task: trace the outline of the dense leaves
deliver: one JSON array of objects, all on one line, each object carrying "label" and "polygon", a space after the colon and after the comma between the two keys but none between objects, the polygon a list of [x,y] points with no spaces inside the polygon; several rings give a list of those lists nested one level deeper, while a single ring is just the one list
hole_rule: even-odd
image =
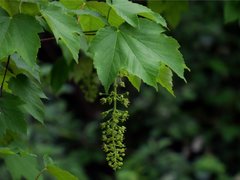
[{"label": "dense leaves", "polygon": [[37,166],[37,160],[35,156],[28,154],[19,154],[21,155],[16,154],[14,155],[12,155],[5,157],[5,160],[6,164],[10,171],[13,179],[20,179],[23,177],[24,177],[30,180],[31,179],[35,179],[39,172],[40,171],[36,168]]},{"label": "dense leaves", "polygon": [[5,93],[4,93],[2,97],[0,99],[0,134],[1,136],[5,134],[7,129],[8,130],[9,130],[22,133],[26,133],[27,128],[26,123],[24,118],[24,114],[22,110],[21,109],[21,105],[22,107],[23,103],[18,97],[11,94]]},{"label": "dense leaves", "polygon": [[240,6],[240,1],[235,1],[233,2],[225,2],[224,11],[224,19],[226,23],[232,22],[238,20],[239,22],[240,18],[240,14],[239,10]]},{"label": "dense leaves", "polygon": [[15,78],[11,78],[9,82],[9,86],[12,91],[12,93],[16,95],[25,103],[23,106],[24,110],[33,116],[34,118],[43,123],[44,117],[44,106],[40,98],[45,98],[45,96],[40,87],[39,86],[38,82],[34,82],[34,81],[29,79],[27,76],[23,75],[19,75]]},{"label": "dense leaves", "polygon": [[[119,76],[126,76],[135,88],[139,90],[142,81],[158,90],[158,83],[173,94],[172,85],[172,71],[184,80],[184,71],[187,67],[179,50],[179,45],[176,40],[164,34],[167,29],[167,24],[163,17],[145,6],[126,0],[116,0],[103,2],[76,0],[70,2],[65,0],[50,2],[46,0],[37,1],[31,0],[16,0],[12,1],[2,0],[0,4],[0,72],[1,83],[0,112],[0,146],[7,146],[2,151],[3,156],[10,155],[12,151],[7,147],[20,148],[17,143],[24,145],[20,140],[27,131],[27,118],[31,117],[44,124],[45,107],[41,99],[46,98],[42,90],[42,85],[48,83],[52,92],[67,91],[62,85],[69,79],[82,84],[80,88],[89,101],[95,100],[98,92],[99,79],[107,92],[113,83]],[[58,179],[77,179],[76,177],[54,165],[48,165],[39,172],[36,167],[36,157],[20,154],[5,157],[6,164],[13,178],[18,179],[24,178],[29,179],[39,178],[42,174],[46,170]],[[37,64],[38,54],[41,42],[55,40],[62,51],[63,57],[57,59],[54,65],[45,71]],[[127,107],[129,102],[127,98],[123,98],[123,94],[118,95],[116,91],[113,100],[115,110],[117,103],[124,101],[123,105]],[[77,68],[80,52],[92,59],[89,66],[80,64]],[[113,113],[114,118],[109,120],[109,125],[118,116],[125,120],[129,117],[124,113]],[[122,143],[124,137],[115,137],[117,130],[113,128],[112,139],[117,139]],[[42,83],[40,73],[44,78],[44,73],[50,76]],[[114,142],[107,141],[109,147],[115,147]],[[125,82],[119,81],[121,88],[125,87]],[[38,37],[45,37],[46,34],[54,36],[41,39]],[[121,166],[114,162],[114,169]],[[110,131],[107,125],[105,131]],[[124,161],[121,157],[118,161]],[[118,96],[119,102],[115,101]],[[84,74],[89,69],[89,73]]]},{"label": "dense leaves", "polygon": [[[40,40],[38,36],[38,33],[42,31],[41,27],[33,17],[26,15],[16,15],[13,17],[9,17],[5,11],[4,11],[0,8],[0,47],[1,48],[0,55],[0,60],[3,58],[16,52],[21,56],[26,63],[32,66],[36,63],[36,59],[38,50],[40,46]],[[28,25],[31,24],[31,26]]]}]

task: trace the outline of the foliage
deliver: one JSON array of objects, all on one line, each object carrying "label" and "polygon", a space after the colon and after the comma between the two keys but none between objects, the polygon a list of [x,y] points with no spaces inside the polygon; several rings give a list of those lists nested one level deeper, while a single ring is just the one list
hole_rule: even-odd
[{"label": "foliage", "polygon": [[149,8],[150,8],[156,12],[158,12],[162,14],[166,19],[171,27],[175,27],[179,24],[181,17],[182,13],[188,10],[188,1],[186,0],[176,1],[172,0],[174,1],[161,0],[157,1],[153,0],[148,0],[148,4]]},{"label": "foliage", "polygon": [[[173,1],[159,1],[159,4],[152,6],[155,2],[149,0],[147,4],[152,10],[143,6],[129,1],[85,2],[81,0],[52,2],[44,1],[12,1],[2,0],[0,4],[0,77],[2,81],[0,103],[0,155],[4,162],[0,169],[1,178],[10,179],[18,179],[51,178],[62,179],[113,179],[113,175],[118,180],[133,179],[196,179],[201,180],[238,178],[239,170],[236,165],[239,161],[239,148],[237,144],[239,137],[239,126],[237,122],[239,108],[237,88],[239,57],[237,50],[239,45],[236,22],[221,26],[225,16],[225,22],[238,20],[237,2],[201,2],[189,2],[190,7],[187,13],[187,1],[179,2],[173,5]],[[172,33],[180,42],[184,56],[192,70],[188,85],[184,86],[176,79],[173,87],[174,73],[184,79],[183,72],[186,68],[177,42],[170,36],[164,19],[154,11],[161,13],[166,20],[169,27],[174,28],[182,18],[181,24]],[[98,99],[97,95],[100,83],[104,85],[105,92],[101,102],[113,102],[103,123],[98,116],[99,111],[105,111],[96,103],[87,103],[84,98],[91,102]],[[102,134],[106,154],[115,152],[108,157],[109,164],[116,168],[123,167],[115,173],[109,172],[105,162],[104,154],[100,150],[100,132],[99,124],[103,125],[102,133],[110,131],[108,138]],[[108,150],[113,144],[109,143],[110,139],[119,143],[127,155],[123,164],[120,158],[116,162],[116,151]],[[131,116],[123,123],[127,126],[126,137],[123,143],[123,131],[118,137],[114,135],[116,129],[125,128],[118,118],[128,111]],[[160,91],[159,94],[145,85],[140,85],[142,81]],[[127,111],[121,103],[127,104],[131,98],[131,106]],[[173,98],[164,92],[163,87],[178,98]],[[116,92],[113,85],[116,80],[119,84]],[[224,10],[224,17],[219,16],[219,9]],[[141,93],[137,95],[131,84]],[[118,107],[114,108],[114,94]],[[121,81],[125,81],[126,87],[121,86]],[[54,162],[45,155],[52,155]],[[56,42],[62,51],[62,55],[57,48]],[[187,15],[182,19],[183,12]],[[60,101],[56,95],[61,95]],[[125,89],[130,91],[128,96]]]},{"label": "foliage", "polygon": [[232,22],[238,20],[239,22],[240,18],[240,12],[239,14],[240,3],[239,1],[236,1],[232,2],[225,2],[224,9],[224,17],[225,23],[227,23]]},{"label": "foliage", "polygon": [[[236,22],[225,24],[223,15],[224,3],[220,2],[189,2],[189,9],[181,19],[179,26],[172,30],[173,36],[177,38],[182,47],[181,49],[187,63],[191,68],[191,73],[187,74],[188,84],[185,85],[174,76],[174,92],[177,98],[173,98],[162,88],[157,92],[147,86],[142,85],[140,94],[125,80],[131,103],[129,110],[130,116],[124,124],[127,128],[125,134],[126,154],[122,168],[114,173],[106,166],[104,155],[99,148],[101,143],[99,123],[102,122],[98,112],[104,111],[98,103],[88,103],[84,101],[84,96],[78,86],[71,83],[65,83],[60,100],[53,98],[57,102],[47,105],[47,115],[45,123],[48,124],[48,129],[41,128],[36,124],[31,132],[35,134],[31,142],[34,152],[51,154],[60,166],[69,170],[81,179],[119,179],[123,180],[130,179],[164,179],[191,179],[201,180],[222,179],[231,180],[239,178],[239,167],[235,165],[239,163],[239,129],[239,86],[238,82],[239,76],[239,26]],[[119,93],[125,92],[123,88],[119,88]],[[197,165],[200,161],[201,166]]]},{"label": "foliage", "polygon": [[[57,60],[51,71],[50,89],[59,93],[64,82],[71,77],[74,81],[78,82],[84,79],[85,86],[80,86],[82,90],[86,88],[85,95],[92,102],[96,97],[99,82],[94,80],[95,75],[92,67],[96,68],[97,75],[105,90],[108,103],[113,105],[112,111],[105,111],[106,116],[110,116],[109,120],[101,124],[103,128],[103,147],[110,165],[115,170],[121,167],[125,150],[125,146],[123,142],[125,127],[118,124],[128,119],[128,112],[116,109],[119,102],[128,108],[128,98],[123,94],[118,94],[116,82],[119,76],[129,78],[130,82],[139,90],[142,81],[158,90],[159,83],[173,95],[172,84],[172,71],[184,80],[184,70],[188,69],[179,50],[179,43],[173,38],[166,35],[167,25],[163,17],[145,6],[125,0],[108,0],[104,2],[86,2],[82,0],[77,1],[50,1],[46,0],[36,1],[26,1],[16,0],[12,1],[2,0],[0,4],[0,57],[2,82],[0,92],[0,118],[2,146],[13,149],[14,155],[8,155],[4,158],[11,174],[14,179],[19,179],[23,177],[28,179],[41,178],[42,174],[47,171],[58,179],[76,179],[76,177],[54,165],[45,164],[41,171],[33,162],[35,157],[24,157],[24,153],[29,154],[21,139],[26,138],[28,130],[28,123],[26,117],[30,116],[44,125],[44,106],[42,100],[47,99],[42,89],[44,85],[41,81],[38,63],[38,53],[42,44],[49,39],[39,38],[46,33],[54,35],[49,38],[56,41],[62,51],[63,56]],[[78,75],[78,71],[70,73],[81,59],[79,55],[80,51],[92,59],[89,73],[85,75]],[[83,72],[88,69],[87,63],[78,70]],[[32,171],[24,171],[22,167],[27,168],[32,165]],[[109,95],[108,92],[114,82],[113,90]],[[19,151],[14,151],[15,147]],[[95,85],[91,86],[92,81]]]}]

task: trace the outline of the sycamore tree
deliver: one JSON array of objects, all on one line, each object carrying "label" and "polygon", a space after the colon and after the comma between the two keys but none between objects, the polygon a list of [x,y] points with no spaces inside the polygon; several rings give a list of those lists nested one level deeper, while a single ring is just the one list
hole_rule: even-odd
[{"label": "sycamore tree", "polygon": [[[106,0],[106,2],[75,0],[62,0],[58,1],[42,0],[0,0],[0,78],[1,82],[0,97],[0,153],[14,180],[23,177],[27,179],[41,179],[44,172],[49,173],[59,179],[78,179],[74,175],[56,166],[50,157],[44,157],[44,167],[37,166],[37,155],[19,142],[21,138],[27,138],[28,126],[28,117],[31,116],[41,124],[44,124],[44,105],[42,101],[48,101],[48,98],[43,91],[45,83],[41,80],[38,53],[39,49],[43,43],[49,39],[55,40],[63,52],[63,62],[57,62],[54,71],[57,77],[64,73],[57,69],[62,66],[68,67],[69,77],[75,81],[96,77],[104,88],[104,92],[100,92],[102,104],[107,104],[109,109],[103,112],[103,121],[100,125],[102,129],[103,150],[106,154],[106,159],[110,167],[115,170],[119,169],[122,165],[125,154],[124,133],[126,129],[124,123],[130,115],[127,110],[129,106],[128,92],[125,88],[125,81],[129,81],[139,92],[142,82],[158,90],[159,86],[163,87],[174,96],[172,78],[173,74],[186,81],[184,77],[184,71],[188,69],[184,62],[183,56],[179,50],[180,46],[176,40],[165,33],[176,25],[179,19],[171,19],[168,13],[179,13],[182,9],[172,11],[172,3],[162,3],[160,7],[164,9],[155,9],[157,1],[148,1],[148,6],[155,10],[154,11],[147,7],[127,0]],[[49,84],[55,93],[59,88],[58,79]],[[89,93],[89,89],[83,88],[86,98],[92,101],[96,99]],[[98,88],[95,81],[87,81],[87,85],[98,92]],[[41,40],[40,35],[45,32],[49,32],[53,36]],[[161,16],[158,12],[162,12],[170,24]],[[80,51],[85,57],[79,56]],[[41,127],[47,128],[47,125]]]}]

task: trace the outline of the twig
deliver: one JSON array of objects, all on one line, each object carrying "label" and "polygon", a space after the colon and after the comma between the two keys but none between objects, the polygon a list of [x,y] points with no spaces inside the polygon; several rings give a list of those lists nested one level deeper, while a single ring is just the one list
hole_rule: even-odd
[{"label": "twig", "polygon": [[[95,35],[97,31],[98,30],[92,30],[90,31],[84,31],[82,32],[86,35]],[[43,42],[53,40],[56,38],[54,37],[49,37],[47,38],[43,38],[39,41]]]},{"label": "twig", "polygon": [[42,169],[36,177],[35,180],[38,180],[43,173],[47,170],[47,168],[43,168],[45,169]]},{"label": "twig", "polygon": [[41,42],[49,41],[50,40],[54,40],[56,38],[54,37],[48,37],[50,38],[45,38],[41,39]]},{"label": "twig", "polygon": [[6,65],[4,74],[3,79],[1,84],[0,93],[0,97],[2,97],[3,89],[4,84],[6,76],[7,73],[10,60],[10,54],[8,57],[7,64]]}]

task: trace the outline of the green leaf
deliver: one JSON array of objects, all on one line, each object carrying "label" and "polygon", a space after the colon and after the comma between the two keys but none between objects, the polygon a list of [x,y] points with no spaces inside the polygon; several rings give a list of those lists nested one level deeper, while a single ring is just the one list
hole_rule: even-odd
[{"label": "green leaf", "polygon": [[1,0],[0,1],[0,7],[1,7],[9,13],[7,14],[10,14],[12,16],[15,14],[19,13],[19,3],[21,2],[17,1]]},{"label": "green leaf", "polygon": [[58,180],[78,180],[78,178],[67,171],[64,170],[56,166],[52,165],[48,165],[47,168],[48,172],[52,175]]},{"label": "green leaf", "polygon": [[[94,10],[86,9],[82,10],[83,9],[79,10],[75,10],[69,11],[77,15],[89,15],[93,17],[95,17],[99,19],[106,25],[108,24],[108,22],[106,18],[96,11]],[[80,20],[81,22],[81,19]]]},{"label": "green leaf", "polygon": [[[35,0],[31,1],[33,0],[20,0],[21,2],[20,8],[19,6],[20,13],[27,14],[33,16],[40,14],[40,10],[39,6]],[[25,1],[27,2],[24,2]]]},{"label": "green leaf", "polygon": [[78,62],[78,55],[80,48],[80,35],[83,35],[79,25],[78,24],[75,18],[66,13],[62,8],[58,6],[53,4],[49,4],[49,6],[45,9],[41,10],[41,12],[46,21],[51,29],[57,41],[61,40],[69,50],[72,54],[73,57],[76,62]]},{"label": "green leaf", "polygon": [[84,32],[85,31],[94,31],[99,29],[103,27],[104,27],[104,23],[98,18],[88,15],[81,15],[79,16],[81,20],[80,19],[80,24]]},{"label": "green leaf", "polygon": [[23,103],[18,97],[7,93],[3,93],[2,97],[0,97],[0,136],[4,135],[6,132],[6,130],[10,130],[14,132],[22,133],[26,133],[27,129],[27,126],[25,121],[24,114],[20,107],[24,104]]},{"label": "green leaf", "polygon": [[[40,40],[38,36],[38,33],[42,31],[42,28],[34,18],[30,16],[21,14],[11,17],[8,16],[7,13],[0,9],[0,50],[1,48],[0,55],[0,59],[1,59],[16,52],[20,55],[27,64],[32,66],[35,64],[38,50],[40,47]],[[28,25],[31,24],[31,26]]]},{"label": "green leaf", "polygon": [[3,157],[10,155],[12,155],[17,154],[9,148],[7,147],[0,147],[0,156]]},{"label": "green leaf", "polygon": [[142,80],[138,77],[134,75],[128,74],[130,75],[127,75],[128,80],[129,80],[134,87],[139,91],[140,91],[141,81]]},{"label": "green leaf", "polygon": [[34,0],[0,0],[0,7],[1,7],[7,11],[9,15],[13,16],[19,13],[24,14],[33,15],[33,16],[38,14],[39,12],[39,8],[37,2]]},{"label": "green leaf", "polygon": [[[91,10],[94,10],[98,12],[102,15],[106,17],[107,18],[108,16],[108,21],[110,25],[117,27],[123,23],[124,21],[125,20],[121,18],[121,17],[117,15],[115,11],[110,10],[111,7],[107,4],[103,2],[91,1],[90,1],[86,3],[86,7]],[[89,21],[92,25],[93,26],[95,22],[94,18],[91,23],[90,19]],[[97,30],[96,28],[94,29],[90,29],[93,30]],[[92,15],[91,18],[93,18]],[[81,24],[81,21],[80,22]],[[103,25],[102,26],[103,28]]]},{"label": "green leaf", "polygon": [[225,23],[234,22],[232,21],[240,20],[240,1],[227,1],[229,2],[224,2],[224,19]]},{"label": "green leaf", "polygon": [[36,119],[42,123],[43,123],[44,117],[44,106],[41,100],[41,98],[45,98],[46,97],[42,91],[38,83],[31,80],[26,76],[22,74],[18,75],[17,74],[16,78],[11,78],[9,82],[9,86],[13,93],[14,94],[20,98],[25,103],[23,106],[24,110],[30,114]]},{"label": "green leaf", "polygon": [[71,9],[80,9],[83,5],[85,1],[86,0],[60,0],[60,1],[66,8]]},{"label": "green leaf", "polygon": [[[0,79],[2,80],[4,76],[6,67],[6,64],[7,62],[1,64],[0,62]],[[15,76],[12,72],[8,71],[7,70],[5,78],[5,82],[9,82],[8,81],[11,77]],[[7,92],[11,92],[11,90],[9,88],[7,83],[4,83],[3,86],[4,91]]]},{"label": "green leaf", "polygon": [[86,9],[82,10],[83,9],[79,10],[73,10],[69,12],[78,15],[79,19],[79,22],[84,31],[86,31],[97,30],[106,25],[108,25],[108,22],[106,18],[96,11],[94,10]]},{"label": "green leaf", "polygon": [[173,87],[172,78],[173,75],[171,70],[166,66],[165,65],[161,65],[160,68],[159,74],[157,78],[157,82],[158,82],[165,88],[174,96],[174,93],[172,87]]},{"label": "green leaf", "polygon": [[131,1],[125,0],[111,0],[113,1],[107,0],[107,4],[113,8],[116,13],[120,16],[127,22],[131,25],[135,27],[137,27],[139,22],[138,17],[138,15],[151,19],[165,27],[167,26],[165,20],[159,14],[155,13],[150,9],[146,7],[136,3],[132,3]]},{"label": "green leaf", "polygon": [[172,27],[176,27],[180,21],[181,15],[184,12],[188,9],[188,2],[187,0],[183,0],[179,1],[175,0],[169,1],[161,0],[155,1],[157,0],[148,0],[148,7],[154,11],[162,14],[167,21],[170,25]]},{"label": "green leaf", "polygon": [[57,60],[53,67],[52,71],[51,72],[51,82],[52,88],[56,93],[59,90],[66,81],[68,78],[69,68],[65,60],[64,59],[61,59]]},{"label": "green leaf", "polygon": [[225,171],[225,166],[218,158],[214,156],[209,154],[210,155],[205,155],[199,158],[194,164],[194,168],[199,171],[203,171],[215,173],[220,174],[220,173],[224,173]]},{"label": "green leaf", "polygon": [[37,168],[37,162],[36,157],[35,157],[31,155],[13,155],[5,157],[5,159],[6,165],[11,174],[13,179],[18,180],[22,179],[23,177],[27,179],[28,180],[34,180],[38,174],[39,172]]},{"label": "green leaf", "polygon": [[121,69],[127,70],[131,74],[140,78],[147,84],[157,88],[157,83],[156,78],[158,75],[161,63],[165,64],[173,70],[180,78],[184,79],[184,70],[186,67],[181,53],[178,51],[179,45],[176,40],[163,34],[164,29],[159,25],[145,19],[139,19],[139,27],[136,29],[125,23],[121,26],[119,30],[111,27],[108,27],[101,29],[93,40],[90,45],[90,51],[93,55],[94,65],[97,70],[99,78],[107,91]]},{"label": "green leaf", "polygon": [[36,79],[39,83],[40,81],[40,77],[39,72],[40,74],[39,66],[36,64],[32,67],[25,63],[23,59],[17,54],[16,53],[11,56],[11,61],[9,62],[14,62],[15,66],[13,67],[12,63],[11,66],[12,71],[13,69],[14,74],[18,74],[23,73],[26,75],[29,75]]},{"label": "green leaf", "polygon": [[142,82],[140,78],[127,72],[126,70],[121,70],[120,75],[120,76],[127,77],[130,83],[139,91],[140,91],[141,82]]}]

